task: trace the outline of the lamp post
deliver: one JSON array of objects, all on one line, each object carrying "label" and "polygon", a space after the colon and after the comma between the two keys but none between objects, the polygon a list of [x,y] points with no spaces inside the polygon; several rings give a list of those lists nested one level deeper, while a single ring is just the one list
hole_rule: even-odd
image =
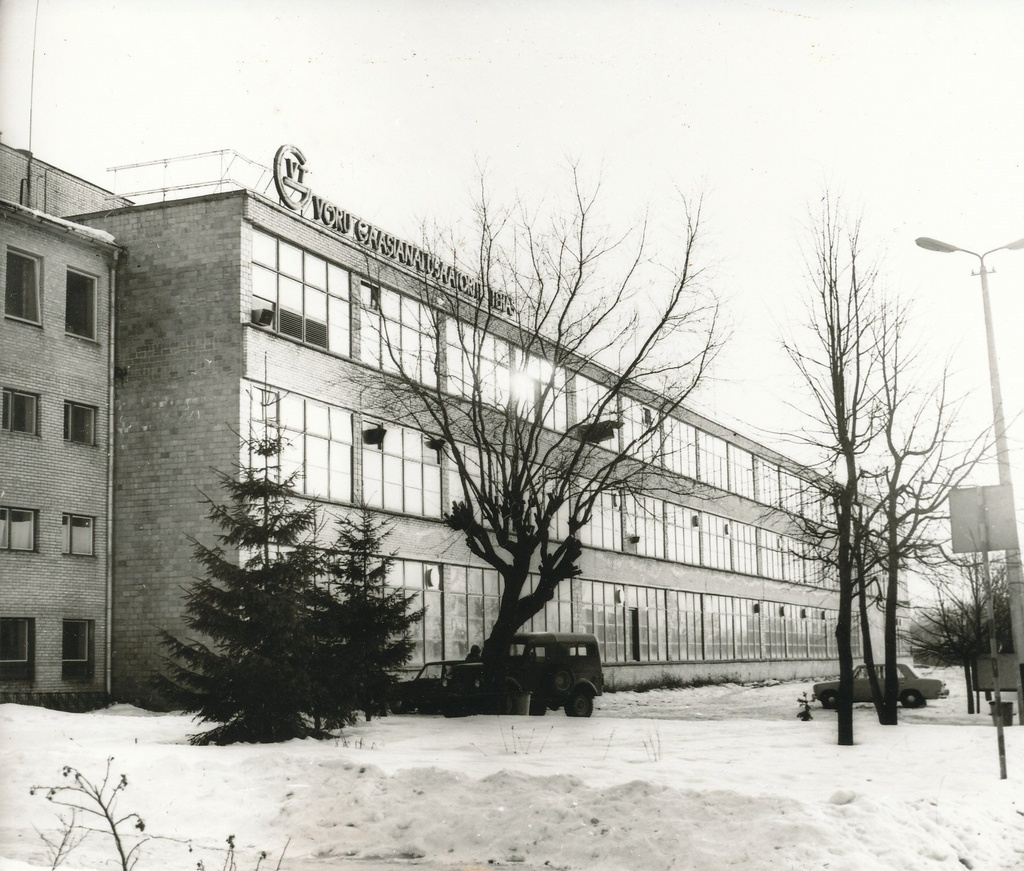
[{"label": "lamp post", "polygon": [[[1019,250],[1024,248],[1024,239],[1020,239],[981,254],[927,237],[916,239],[916,244],[923,249],[942,253],[963,252],[978,258],[985,323],[996,453],[997,459],[999,483],[1012,488],[1012,478],[995,344],[993,323],[989,295],[985,257],[999,250]],[[1005,553],[1010,612],[1015,654],[1018,664],[1018,709],[1022,714],[1022,725],[1024,725],[1024,609],[1024,578],[1022,574],[1020,550],[1010,550]]]}]

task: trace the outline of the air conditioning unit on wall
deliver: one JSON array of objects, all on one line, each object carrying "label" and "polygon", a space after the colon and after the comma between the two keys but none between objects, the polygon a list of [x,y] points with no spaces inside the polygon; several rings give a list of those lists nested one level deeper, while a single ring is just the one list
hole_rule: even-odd
[{"label": "air conditioning unit on wall", "polygon": [[274,313],[273,309],[265,308],[260,308],[251,310],[251,322],[259,326],[271,326],[274,322]]}]

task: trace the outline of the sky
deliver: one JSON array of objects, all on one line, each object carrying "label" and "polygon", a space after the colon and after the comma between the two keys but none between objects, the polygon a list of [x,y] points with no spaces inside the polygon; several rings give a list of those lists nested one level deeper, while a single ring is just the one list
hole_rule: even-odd
[{"label": "sky", "polygon": [[[102,777],[110,756],[112,780],[127,776],[116,806],[117,815],[140,814],[149,840],[141,844],[135,869],[225,867],[226,838],[234,834],[236,868],[389,871],[409,865],[421,871],[481,871],[490,867],[531,871],[724,871],[739,868],[749,871],[1017,871],[1024,853],[1024,728],[1004,728],[1007,778],[1001,780],[996,731],[988,715],[966,715],[963,685],[955,669],[941,671],[951,697],[900,714],[900,726],[880,727],[871,704],[854,706],[854,746],[836,746],[836,714],[813,703],[809,722],[796,719],[798,697],[811,691],[811,681],[604,694],[592,718],[479,716],[456,719],[408,714],[355,724],[330,741],[298,740],[275,745],[190,746],[186,737],[204,728],[181,714],[154,714],[122,704],[89,714],[71,714],[12,704],[0,705],[0,745],[5,761],[0,793],[0,871],[34,871],[50,867],[42,834],[54,841],[61,830],[57,808],[31,787],[63,784],[62,767],[71,765],[93,782]],[[77,847],[63,866],[96,871],[113,866],[111,839],[94,833]],[[127,848],[137,844],[131,819],[122,827]]]},{"label": "sky", "polygon": [[[910,334],[937,366],[951,356],[957,393],[969,397],[964,421],[976,431],[992,420],[977,259],[964,254],[937,254],[916,248],[914,238],[927,235],[981,253],[1024,237],[1019,48],[1024,41],[1024,5],[1012,2],[810,2],[806,0],[657,2],[367,2],[235,0],[0,0],[0,133],[4,142],[110,188],[117,186],[109,167],[228,148],[268,166],[278,145],[291,143],[305,151],[315,192],[399,236],[416,240],[423,222],[445,225],[466,219],[481,169],[494,189],[534,203],[559,197],[570,162],[600,184],[606,219],[620,228],[636,227],[645,214],[664,229],[679,225],[681,195],[704,194],[705,235],[700,253],[732,334],[698,406],[761,441],[793,454],[789,436],[805,424],[795,409],[807,405],[779,341],[805,319],[808,234],[826,193],[862,221],[865,252],[880,258],[884,286],[916,306]],[[1005,251],[987,260],[1007,418],[1024,410],[1024,252]],[[1024,421],[1010,429],[1016,475],[1024,492]],[[976,483],[995,483],[991,468]]]}]

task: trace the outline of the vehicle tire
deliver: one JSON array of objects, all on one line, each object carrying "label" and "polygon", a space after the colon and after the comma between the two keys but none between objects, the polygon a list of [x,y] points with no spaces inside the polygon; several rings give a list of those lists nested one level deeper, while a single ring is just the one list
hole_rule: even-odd
[{"label": "vehicle tire", "polygon": [[401,699],[395,699],[390,702],[388,706],[389,712],[393,714],[404,714],[408,709],[405,701]]},{"label": "vehicle tire", "polygon": [[827,690],[820,694],[819,699],[824,709],[834,709],[837,707],[838,697],[838,693],[834,690]]},{"label": "vehicle tire", "polygon": [[581,689],[573,693],[568,701],[565,705],[565,712],[567,716],[574,717],[589,717],[592,715],[594,706],[593,697],[588,691]]},{"label": "vehicle tire", "polygon": [[548,710],[546,702],[542,699],[535,699],[531,698],[529,713],[530,716],[544,716]]},{"label": "vehicle tire", "polygon": [[926,701],[919,690],[911,689],[906,689],[900,696],[900,701],[903,707],[908,708],[916,708],[926,706]]},{"label": "vehicle tire", "polygon": [[572,672],[569,668],[562,666],[558,666],[551,671],[548,679],[551,690],[560,694],[566,694],[571,690],[575,683],[575,679]]},{"label": "vehicle tire", "polygon": [[445,718],[455,718],[468,716],[467,706],[463,703],[459,702],[448,702],[442,706],[442,713]]}]

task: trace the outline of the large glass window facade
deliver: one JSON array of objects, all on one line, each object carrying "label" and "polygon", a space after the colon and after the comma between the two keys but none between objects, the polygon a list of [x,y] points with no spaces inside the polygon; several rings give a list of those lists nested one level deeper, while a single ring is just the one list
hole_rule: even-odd
[{"label": "large glass window facade", "polygon": [[656,424],[654,412],[651,408],[623,397],[622,402],[622,418],[621,439],[622,449],[631,455],[645,462],[652,462],[661,455],[662,449],[660,428]]},{"label": "large glass window facade", "polygon": [[[784,603],[710,594],[588,581],[583,581],[579,630],[595,633],[602,647],[602,655],[606,662],[669,662],[777,659],[832,659],[837,655],[834,634],[837,611],[807,608]],[[861,654],[860,642],[855,640],[855,655]]]},{"label": "large glass window facade", "polygon": [[299,493],[331,501],[353,502],[353,483],[352,474],[353,446],[352,414],[347,410],[317,402],[294,394],[254,387],[251,391],[251,417],[256,435],[261,436],[267,427],[280,432],[283,442],[280,466],[283,477],[295,474],[294,487]]},{"label": "large glass window facade", "polygon": [[627,658],[627,645],[625,595],[624,587],[607,583],[586,581],[582,582],[581,606],[582,604],[581,630],[595,634],[601,648],[602,659],[607,662],[624,662]]},{"label": "large glass window facade", "polygon": [[481,402],[503,408],[509,401],[512,382],[512,347],[505,341],[461,323],[450,320],[446,325],[445,337],[447,352],[445,360],[447,367],[447,391],[458,396],[479,396]]},{"label": "large glass window facade", "polygon": [[[540,632],[572,632],[571,584],[567,582],[561,582],[555,589],[554,598],[546,603],[544,609],[537,614],[524,625],[523,631]],[[532,575],[525,589],[524,594],[533,593],[540,576]]]},{"label": "large glass window facade", "polygon": [[411,598],[408,609],[413,612],[423,608],[423,618],[411,628],[411,637],[415,648],[408,664],[418,666],[426,662],[445,658],[442,630],[441,579],[441,566],[431,563],[403,559],[394,561],[385,581],[388,586],[401,590]]},{"label": "large glass window facade", "polygon": [[754,470],[754,459],[752,454],[748,451],[731,444],[728,447],[729,471],[729,484],[731,491],[746,498],[753,499],[755,491]]},{"label": "large glass window facade", "polygon": [[445,657],[450,658],[460,658],[465,656],[473,644],[482,646],[497,618],[502,586],[500,576],[496,570],[490,569],[445,565],[444,592]]},{"label": "large glass window facade", "polygon": [[402,372],[408,377],[425,385],[433,387],[436,383],[437,348],[436,327],[431,311],[417,301],[367,282],[361,282],[361,315],[360,329],[361,357],[364,362],[390,372]]},{"label": "large glass window facade", "polygon": [[641,497],[627,496],[626,500],[628,508],[627,515],[627,524],[631,527],[632,535],[631,540],[635,547],[638,555],[661,558],[665,557],[665,544],[664,501],[651,497]]},{"label": "large glass window facade", "polygon": [[514,398],[520,414],[528,418],[539,411],[543,424],[548,428],[561,432],[565,430],[567,422],[567,407],[566,380],[564,371],[545,360],[531,355],[516,354],[521,359],[512,380]]},{"label": "large glass window facade", "polygon": [[664,424],[663,461],[666,468],[678,474],[693,479],[697,479],[697,432],[694,427],[670,417],[665,420]]},{"label": "large glass window facade", "polygon": [[589,522],[580,528],[579,539],[585,545],[601,549],[622,550],[621,498],[619,494],[605,491],[599,494],[595,501]]},{"label": "large glass window facade", "polygon": [[363,499],[367,505],[394,511],[431,517],[441,517],[441,450],[432,446],[423,432],[399,426],[387,426],[382,435],[363,445],[362,455],[363,471]]},{"label": "large glass window facade", "polygon": [[692,509],[670,503],[666,503],[666,522],[668,545],[667,558],[676,562],[701,565],[700,542],[700,513]]},{"label": "large glass window facade", "polygon": [[326,260],[267,234],[253,230],[253,311],[271,312],[266,321],[257,322],[285,336],[347,356],[351,353],[350,328],[350,276],[348,271]]},{"label": "large glass window facade", "polygon": [[722,439],[704,432],[698,431],[697,437],[698,465],[700,480],[722,490],[727,490],[729,485],[728,474],[728,447],[726,442]]},{"label": "large glass window facade", "polygon": [[724,518],[714,515],[703,513],[700,518],[702,564],[709,567],[727,570],[731,570],[732,566],[729,532],[729,522]]},{"label": "large glass window facade", "polygon": [[759,458],[756,463],[757,481],[757,498],[761,503],[772,506],[779,506],[780,499],[779,467],[775,464]]}]

